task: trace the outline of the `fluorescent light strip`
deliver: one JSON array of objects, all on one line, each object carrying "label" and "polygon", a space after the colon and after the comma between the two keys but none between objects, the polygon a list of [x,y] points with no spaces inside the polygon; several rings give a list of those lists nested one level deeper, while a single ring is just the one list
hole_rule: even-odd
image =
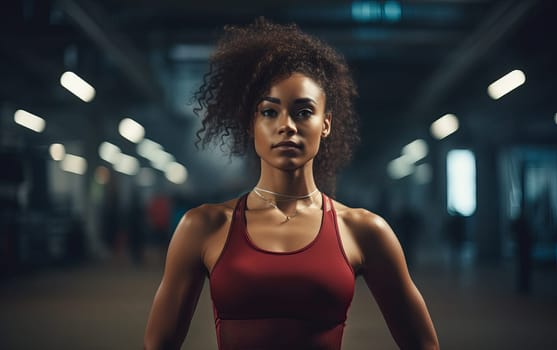
[{"label": "fluorescent light strip", "polygon": [[450,135],[458,130],[459,126],[459,122],[457,117],[453,114],[446,114],[431,124],[430,131],[433,136],[437,139],[442,139]]},{"label": "fluorescent light strip", "polygon": [[110,163],[115,164],[119,159],[119,157],[121,153],[121,151],[119,147],[109,142],[103,142],[99,147],[99,154],[100,158]]},{"label": "fluorescent light strip", "polygon": [[40,133],[44,131],[46,123],[44,119],[38,116],[24,110],[18,109],[14,114],[14,121],[18,124],[29,129],[34,131]]},{"label": "fluorescent light strip", "polygon": [[82,175],[86,172],[87,166],[87,162],[85,158],[78,156],[70,154],[66,154],[66,155],[60,164],[61,167],[64,171]]},{"label": "fluorescent light strip", "polygon": [[496,100],[507,94],[518,87],[524,84],[526,80],[525,74],[519,70],[514,70],[499,79],[488,86],[487,91],[489,95],[492,99]]},{"label": "fluorescent light strip", "polygon": [[151,159],[151,163],[152,167],[156,169],[164,172],[169,164],[175,161],[175,157],[171,154],[161,149],[157,151],[153,159]]},{"label": "fluorescent light strip", "polygon": [[140,143],[143,139],[145,134],[145,130],[143,126],[134,120],[130,118],[124,118],[119,124],[119,132],[121,136],[134,143]]},{"label": "fluorescent light strip", "polygon": [[156,159],[156,153],[160,150],[162,150],[162,146],[159,144],[149,139],[145,138],[137,145],[137,146],[136,150],[139,155],[147,159],[152,160]]},{"label": "fluorescent light strip", "polygon": [[94,88],[88,83],[80,77],[71,71],[67,71],[61,75],[60,80],[60,84],[69,91],[76,96],[85,102],[89,102],[92,101],[96,93]]},{"label": "fluorescent light strip", "polygon": [[394,179],[400,179],[405,177],[413,173],[414,169],[414,164],[407,156],[403,155],[391,161],[390,161],[387,167],[387,171],[390,177]]},{"label": "fluorescent light strip", "polygon": [[66,154],[65,148],[63,144],[57,143],[53,143],[49,148],[49,152],[53,160],[58,161],[59,161],[63,160]]},{"label": "fluorescent light strip", "polygon": [[411,162],[416,162],[426,157],[428,153],[428,148],[427,144],[424,140],[420,139],[416,139],[407,145],[402,148],[402,154],[407,156]]},{"label": "fluorescent light strip", "polygon": [[139,169],[139,161],[135,158],[131,156],[124,154],[120,154],[116,163],[113,164],[114,170],[129,175],[134,175],[138,173]]},{"label": "fluorescent light strip", "polygon": [[188,174],[187,169],[182,165],[176,162],[170,162],[166,168],[165,172],[165,176],[169,181],[174,183],[177,184],[183,184],[186,180],[188,176]]}]

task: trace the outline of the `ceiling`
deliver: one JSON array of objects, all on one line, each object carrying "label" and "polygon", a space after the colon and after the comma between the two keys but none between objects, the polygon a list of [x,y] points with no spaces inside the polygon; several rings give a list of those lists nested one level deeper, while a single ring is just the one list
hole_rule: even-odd
[{"label": "ceiling", "polygon": [[[434,143],[428,131],[429,124],[445,113],[456,113],[461,121],[460,143],[472,144],[479,139],[498,144],[527,143],[555,144],[557,139],[553,117],[557,111],[555,81],[557,71],[555,6],[553,1],[450,0],[376,1],[248,1],[120,0],[42,0],[7,0],[0,14],[0,102],[2,118],[2,145],[46,145],[53,141],[75,144],[86,154],[93,154],[101,141],[110,140],[132,154],[134,145],[123,143],[117,132],[118,122],[125,116],[131,116],[145,126],[148,137],[160,142],[183,163],[202,168],[206,161],[197,156],[192,144],[197,123],[187,102],[206,69],[206,60],[224,24],[247,24],[261,14],[277,22],[295,22],[304,30],[325,40],[344,54],[354,72],[360,93],[357,109],[361,116],[363,143],[356,157],[358,169],[384,168],[387,162],[398,155],[405,144],[419,137]],[[485,92],[487,85],[513,69],[522,69],[529,77],[524,87],[499,101],[492,101]],[[96,87],[97,95],[90,104],[83,103],[60,86],[58,80],[65,70],[72,70]],[[21,131],[12,121],[13,111],[20,108],[37,113],[47,120],[47,130],[39,135]]]}]

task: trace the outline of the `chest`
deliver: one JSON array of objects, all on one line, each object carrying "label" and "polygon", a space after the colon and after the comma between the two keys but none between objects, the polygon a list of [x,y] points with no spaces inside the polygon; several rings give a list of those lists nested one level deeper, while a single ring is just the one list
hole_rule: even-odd
[{"label": "chest", "polygon": [[245,213],[245,237],[256,247],[266,251],[272,252],[283,253],[297,251],[312,243],[317,237],[322,229],[323,219],[323,211],[318,209],[313,209],[300,213],[289,220],[275,211],[264,211],[266,212],[249,211]]},{"label": "chest", "polygon": [[[317,218],[309,234],[299,231],[286,233],[279,231],[267,231],[270,225],[251,220],[254,226],[246,225],[244,221],[232,224],[227,242],[219,260],[210,277],[211,292],[214,304],[221,318],[302,318],[311,315],[318,319],[343,320],[353,295],[354,285],[354,274],[342,251],[335,224],[331,218]],[[300,235],[305,239],[299,240]]]}]

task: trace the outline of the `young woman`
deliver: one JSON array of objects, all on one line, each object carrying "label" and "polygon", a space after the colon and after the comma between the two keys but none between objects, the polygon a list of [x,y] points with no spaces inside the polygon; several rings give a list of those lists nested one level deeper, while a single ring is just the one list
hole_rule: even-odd
[{"label": "young woman", "polygon": [[409,275],[401,248],[392,230],[382,218],[364,209],[353,209],[333,200],[322,191],[334,194],[334,178],[336,171],[350,159],[353,147],[358,139],[356,119],[352,104],[356,91],[345,61],[330,47],[293,26],[276,25],[260,19],[245,28],[227,27],[211,60],[211,69],[197,95],[204,124],[199,134],[203,145],[215,140],[228,143],[233,154],[243,154],[253,149],[260,162],[260,177],[253,189],[241,197],[219,204],[206,204],[187,212],[177,227],[169,247],[164,275],[154,300],[144,339],[146,349],[179,349],[183,341],[205,280],[208,276],[213,303],[219,350],[305,349],[339,350],[348,308],[353,296],[355,278],[362,275],[376,300],[395,340],[401,349],[438,349],[437,337],[424,301]]}]

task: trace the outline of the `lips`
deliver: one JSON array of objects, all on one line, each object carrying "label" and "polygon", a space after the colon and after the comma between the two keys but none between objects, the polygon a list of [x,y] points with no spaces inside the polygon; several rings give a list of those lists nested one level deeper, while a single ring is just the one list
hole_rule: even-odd
[{"label": "lips", "polygon": [[292,141],[282,141],[284,142],[280,142],[272,146],[274,148],[282,147],[287,148],[301,148],[301,145],[298,144]]}]

